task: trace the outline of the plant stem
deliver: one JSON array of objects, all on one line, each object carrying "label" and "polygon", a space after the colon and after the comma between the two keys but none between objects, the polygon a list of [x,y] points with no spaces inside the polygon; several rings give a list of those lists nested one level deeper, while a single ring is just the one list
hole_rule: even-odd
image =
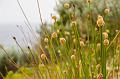
[{"label": "plant stem", "polygon": [[100,36],[101,48],[101,54],[100,52],[101,60],[101,65],[102,69],[103,79],[106,79],[106,48],[104,49],[103,43],[103,39],[102,32],[103,30],[101,25],[100,30]]}]

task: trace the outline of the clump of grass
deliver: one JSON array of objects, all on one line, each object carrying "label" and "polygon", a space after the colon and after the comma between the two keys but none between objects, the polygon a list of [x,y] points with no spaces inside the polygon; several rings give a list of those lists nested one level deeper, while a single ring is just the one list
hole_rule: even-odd
[{"label": "clump of grass", "polygon": [[[120,56],[119,50],[120,46],[119,48],[120,43],[117,41],[120,39],[119,36],[120,31],[119,30],[113,38],[110,38],[110,33],[107,31],[111,30],[111,27],[108,27],[105,20],[110,18],[106,16],[109,14],[109,9],[105,9],[105,11],[106,15],[102,14],[103,15],[99,15],[99,12],[95,17],[94,15],[95,21],[95,25],[92,20],[91,9],[91,5],[94,3],[90,1],[92,0],[87,0],[86,6],[87,5],[90,7],[86,7],[89,9],[88,15],[89,13],[89,19],[88,17],[83,19],[87,20],[83,23],[80,21],[80,17],[77,17],[76,10],[76,4],[74,4],[67,2],[63,4],[63,6],[66,11],[69,18],[65,18],[66,22],[69,21],[68,23],[64,24],[63,20],[63,16],[60,16],[59,20],[57,17],[52,15],[51,18],[52,18],[54,22],[51,26],[50,29],[46,28],[42,31],[43,35],[40,41],[36,46],[36,50],[32,49],[29,45],[27,48],[29,52],[30,56],[26,54],[26,50],[23,50],[22,48],[15,37],[13,37],[13,38],[17,45],[21,50],[25,58],[28,63],[27,65],[23,67],[19,66],[18,68],[18,72],[14,74],[11,72],[10,71],[5,79],[15,78],[13,76],[18,75],[15,77],[21,77],[22,79],[23,75],[25,79],[29,78],[30,79],[81,79],[107,79],[114,78],[116,73],[117,73],[117,79],[119,79],[119,74],[118,76],[119,70],[119,62],[115,59],[116,55]],[[86,25],[90,25],[85,29],[87,33],[83,33],[84,31],[83,32],[82,25],[83,27]],[[29,23],[29,21],[26,16],[19,2],[18,2],[28,23]],[[34,31],[30,30],[33,35],[34,37]],[[40,13],[40,19],[42,23],[41,15]],[[36,41],[38,41],[38,39],[35,35]],[[39,4],[37,0],[38,6],[39,8]],[[42,24],[42,27],[44,27],[44,24]],[[31,27],[30,24],[29,27]],[[39,10],[40,12],[40,7]],[[112,46],[113,48],[110,47]],[[117,68],[116,70],[114,69]]]}]

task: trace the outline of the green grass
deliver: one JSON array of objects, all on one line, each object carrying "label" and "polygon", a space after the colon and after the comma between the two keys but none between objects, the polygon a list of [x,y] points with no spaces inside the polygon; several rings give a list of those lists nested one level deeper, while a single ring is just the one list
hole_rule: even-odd
[{"label": "green grass", "polygon": [[[28,46],[27,50],[23,50],[23,48],[18,43],[16,38],[14,38],[14,40],[18,46],[20,48],[24,58],[26,59],[26,55],[28,61],[26,61],[27,64],[23,66],[23,65],[16,63],[13,64],[19,69],[15,72],[8,72],[8,75],[4,78],[7,79],[22,79],[20,78],[27,79],[110,79],[116,77],[119,79],[119,65],[120,63],[118,59],[120,55],[120,44],[118,40],[120,39],[119,35],[120,31],[119,29],[111,30],[113,29],[108,25],[112,24],[108,21],[105,20],[110,18],[108,15],[110,14],[99,13],[103,16],[98,16],[99,14],[93,16],[91,13],[91,9],[94,4],[90,3],[89,4],[87,3],[85,4],[87,9],[88,9],[88,13],[90,18],[86,17],[87,18],[79,17],[77,14],[77,4],[73,4],[72,2],[68,3],[63,7],[67,14],[66,15],[63,10],[63,13],[64,14],[60,14],[60,18],[55,17],[58,19],[52,18],[54,22],[55,23],[50,25],[52,26],[48,29],[46,25],[46,27],[42,25],[42,32],[40,40],[40,42],[37,38],[38,43],[35,47],[35,49],[29,46]],[[107,33],[108,37],[106,39],[105,37],[103,33],[103,32]],[[111,31],[112,30],[113,31],[118,30],[118,32],[116,33],[111,33]],[[24,14],[24,16],[26,16],[20,4],[19,2],[19,4]],[[8,52],[4,53],[9,57]],[[108,30],[110,31],[109,33],[105,31]],[[64,22],[64,19],[66,21],[66,25]],[[30,52],[27,55],[26,52]],[[31,33],[34,35],[34,32]],[[69,17],[67,18],[65,19],[65,17]],[[29,21],[28,18],[27,21]],[[12,61],[12,59],[9,60]],[[113,34],[115,35],[110,35]]]}]

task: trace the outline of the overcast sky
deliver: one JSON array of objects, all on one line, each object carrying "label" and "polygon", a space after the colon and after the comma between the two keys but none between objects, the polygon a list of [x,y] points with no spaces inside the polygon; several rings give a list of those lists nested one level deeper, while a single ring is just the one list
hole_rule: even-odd
[{"label": "overcast sky", "polygon": [[[17,0],[0,0],[0,25],[2,22],[2,24],[6,23],[4,24],[9,23],[16,23],[23,22],[25,20],[23,15],[22,14],[22,13],[18,5]],[[27,16],[31,22],[39,22],[39,19],[37,5],[36,0],[19,0]],[[44,21],[46,21],[50,22],[50,14],[53,13],[53,14],[55,13],[53,8],[56,6],[55,1],[56,0],[39,0],[41,9],[42,17]]]},{"label": "overcast sky", "polygon": [[[24,38],[20,31],[16,26],[17,24],[19,25],[23,25],[25,20],[25,18],[22,13],[20,7],[18,5],[17,0],[0,0],[0,44],[2,44],[6,46],[10,46],[13,45],[13,40],[11,38],[12,35],[16,36],[18,40],[22,40]],[[36,24],[40,23],[38,10],[37,6],[37,2],[36,1],[38,0],[19,0],[28,18],[31,23],[36,23]],[[50,23],[51,23],[51,13],[54,14],[56,14],[55,10],[54,12],[54,7],[56,7],[56,5],[55,0],[39,0],[40,4],[41,11],[42,15],[42,18],[44,22],[46,21]],[[24,26],[25,33],[29,32],[27,31],[26,31],[26,27]]]}]

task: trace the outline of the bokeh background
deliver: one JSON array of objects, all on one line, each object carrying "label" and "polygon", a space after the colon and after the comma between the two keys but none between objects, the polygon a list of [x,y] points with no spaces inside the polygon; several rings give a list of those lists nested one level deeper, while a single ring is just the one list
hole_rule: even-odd
[{"label": "bokeh background", "polygon": [[[17,25],[22,25],[26,33],[28,33],[29,32],[24,22],[25,22],[25,18],[22,13],[20,8],[17,2],[17,0],[0,0],[0,43],[7,47],[10,47],[14,45],[14,41],[11,38],[11,36],[16,36],[17,39],[21,42],[22,42],[23,37],[23,33],[22,35],[20,31],[16,26]],[[19,0],[25,12],[25,13],[27,16],[32,25],[35,30],[38,29],[39,29],[40,21],[38,16],[39,16],[38,10],[37,7],[37,0]],[[42,17],[44,22],[51,23],[51,13],[53,14],[57,14],[56,13],[54,10],[54,9],[56,5],[56,1],[58,0],[39,0],[40,4]]]}]

